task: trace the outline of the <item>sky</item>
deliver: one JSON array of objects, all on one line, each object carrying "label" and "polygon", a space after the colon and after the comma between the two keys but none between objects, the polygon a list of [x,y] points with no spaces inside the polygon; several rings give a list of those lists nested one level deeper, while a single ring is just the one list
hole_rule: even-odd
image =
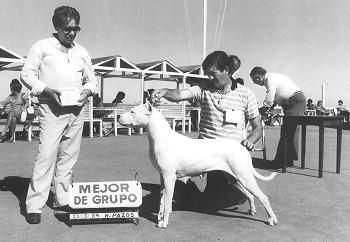
[{"label": "sky", "polygon": [[[350,108],[350,60],[349,56],[350,44],[350,0],[227,0],[219,43],[216,42],[217,24],[218,17],[222,11],[225,0],[208,0],[207,29],[207,54],[215,50],[222,50],[229,54],[236,54],[242,61],[241,67],[236,76],[244,79],[246,84],[256,95],[259,102],[263,101],[265,94],[265,88],[254,85],[249,77],[250,70],[255,66],[262,66],[269,72],[277,72],[287,75],[303,90],[307,97],[316,101],[321,99],[321,84],[327,84],[325,106],[334,107],[340,98]],[[203,0],[73,0],[1,0],[0,29],[0,45],[5,47],[23,56],[27,55],[29,49],[37,40],[49,37],[54,31],[51,20],[55,8],[62,5],[69,5],[80,11],[82,31],[78,34],[76,41],[85,47],[93,58],[114,55],[119,55],[134,63],[140,63],[161,60],[167,60],[176,66],[201,64],[203,43]],[[118,91],[124,91],[126,95],[125,102],[133,102],[139,99],[139,83],[135,80],[110,78],[105,81],[104,90],[105,102],[111,102]],[[9,84],[12,78],[19,78],[19,72],[1,71],[0,76],[0,99],[4,99],[9,93]],[[144,88],[175,87],[173,83],[159,82],[148,82]],[[186,24],[185,1],[188,7],[189,24]],[[188,38],[190,29],[192,38]]]}]

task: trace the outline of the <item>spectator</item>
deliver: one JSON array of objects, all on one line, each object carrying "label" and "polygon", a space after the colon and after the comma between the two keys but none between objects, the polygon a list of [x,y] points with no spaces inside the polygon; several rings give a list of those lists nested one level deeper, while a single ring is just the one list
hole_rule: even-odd
[{"label": "spectator", "polygon": [[123,91],[119,91],[116,96],[114,100],[111,102],[116,104],[120,103],[123,103],[123,101],[122,101],[125,97],[125,93]]},{"label": "spectator", "polygon": [[349,109],[344,105],[342,100],[338,100],[338,106],[337,104],[336,108],[338,115],[343,116],[344,116],[345,122],[349,122]]},{"label": "spectator", "polygon": [[28,99],[25,95],[25,94],[21,92],[22,88],[22,84],[16,79],[13,79],[10,84],[10,88],[11,94],[2,102],[1,103],[4,107],[3,112],[5,112],[6,106],[10,104],[10,110],[7,114],[7,120],[4,128],[0,136],[1,141],[3,141],[6,137],[7,131],[9,128],[10,137],[7,142],[11,143],[14,142],[16,126],[16,121],[20,119],[22,111],[26,109],[29,105]]},{"label": "spectator", "polygon": [[[291,79],[284,75],[277,73],[268,73],[263,67],[254,67],[250,73],[250,77],[255,84],[266,87],[267,93],[264,103],[264,106],[272,107],[276,105],[276,104],[281,106],[285,116],[292,116],[303,115],[306,107],[306,99],[304,94],[301,90]],[[297,125],[287,127],[282,124],[280,137],[275,158],[273,164],[274,168],[280,168],[286,151],[284,149],[284,143],[287,138],[288,146],[290,150],[288,150],[289,158],[287,162],[287,166],[293,166],[293,160],[297,159],[298,136],[294,135],[298,132]]]},{"label": "spectator", "polygon": [[153,87],[152,89],[148,89],[147,91],[150,97],[153,93],[154,91]]},{"label": "spectator", "polygon": [[316,103],[318,104],[315,106],[317,116],[318,115],[329,115],[331,114],[331,110],[327,109],[323,106],[323,102],[324,101],[320,100]]},{"label": "spectator", "polygon": [[244,85],[244,80],[241,78],[236,78],[236,80],[235,78],[236,82],[242,85]]},{"label": "spectator", "polygon": [[[97,84],[90,57],[86,49],[74,41],[77,34],[81,29],[79,26],[80,16],[77,10],[68,6],[62,6],[55,9],[52,21],[56,32],[49,38],[38,41],[30,49],[21,73],[21,80],[32,92],[38,96],[39,106],[40,139],[37,157],[35,161],[31,180],[28,189],[26,201],[27,212],[26,221],[31,224],[37,224],[41,222],[41,213],[48,199],[51,183],[54,185],[53,191],[55,195],[53,204],[54,209],[66,211],[69,207],[69,186],[71,185],[73,168],[78,159],[82,137],[82,132],[84,120],[82,106],[90,95],[96,92]],[[62,106],[60,99],[61,91],[67,88],[80,90],[80,96],[77,102],[81,105],[67,106]]]},{"label": "spectator", "polygon": [[314,104],[313,105],[313,100],[312,99],[308,99],[307,101],[306,108],[308,110],[315,110],[316,108]]},{"label": "spectator", "polygon": [[146,100],[148,100],[150,96],[148,91],[144,91],[143,94],[143,104],[147,103],[146,102]]}]

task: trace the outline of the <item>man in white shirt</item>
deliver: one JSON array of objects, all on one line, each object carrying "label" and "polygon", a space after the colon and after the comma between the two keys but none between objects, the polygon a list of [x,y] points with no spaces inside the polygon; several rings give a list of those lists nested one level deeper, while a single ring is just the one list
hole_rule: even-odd
[{"label": "man in white shirt", "polygon": [[[41,212],[49,196],[51,181],[54,185],[55,200],[54,207],[67,208],[69,199],[68,190],[72,180],[72,170],[78,158],[82,136],[83,122],[83,115],[82,108],[88,97],[97,91],[97,84],[89,55],[85,48],[73,41],[80,30],[79,24],[81,15],[74,8],[67,6],[57,7],[52,20],[56,32],[52,37],[38,41],[31,48],[27,56],[26,62],[21,73],[21,81],[38,97],[39,103],[40,138],[38,154],[35,162],[31,180],[28,190],[26,201],[27,212],[26,219],[29,224],[36,224],[41,222]],[[64,106],[64,90],[73,90],[74,101]]]},{"label": "man in white shirt", "polygon": [[[289,78],[283,74],[275,73],[268,73],[263,67],[255,67],[251,70],[250,77],[254,83],[261,86],[265,86],[267,90],[267,94],[263,105],[270,107],[278,104],[282,107],[285,116],[292,116],[303,115],[306,108],[306,97],[299,87]],[[282,160],[284,157],[284,139],[287,133],[290,138],[288,141],[290,149],[287,154],[292,154],[287,162],[287,166],[293,166],[293,160],[297,159],[298,136],[296,136],[297,130],[297,126],[289,127],[287,130],[285,126],[281,126],[281,135],[276,154],[274,163],[274,167],[278,168],[281,167]]]}]

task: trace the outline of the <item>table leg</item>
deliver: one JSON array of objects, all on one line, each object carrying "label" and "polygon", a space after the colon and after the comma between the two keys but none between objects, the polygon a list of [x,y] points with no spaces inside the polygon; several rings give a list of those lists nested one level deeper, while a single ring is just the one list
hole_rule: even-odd
[{"label": "table leg", "polygon": [[342,124],[340,124],[337,129],[337,145],[336,162],[337,162],[336,167],[336,173],[340,174],[341,157],[341,153],[342,137]]},{"label": "table leg", "polygon": [[302,132],[301,149],[301,169],[304,169],[305,167],[305,156],[306,140],[306,125],[302,125]]},{"label": "table leg", "polygon": [[319,178],[322,178],[323,170],[323,163],[324,147],[324,126],[322,123],[319,127]]},{"label": "table leg", "polygon": [[282,162],[282,173],[286,173],[286,165],[288,157],[288,133],[287,131],[284,137],[284,158]]}]

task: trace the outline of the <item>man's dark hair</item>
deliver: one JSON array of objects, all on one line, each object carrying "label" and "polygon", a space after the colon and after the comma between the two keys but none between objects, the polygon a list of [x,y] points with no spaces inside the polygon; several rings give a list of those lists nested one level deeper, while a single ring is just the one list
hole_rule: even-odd
[{"label": "man's dark hair", "polygon": [[228,58],[229,70],[228,74],[231,75],[239,69],[241,65],[241,61],[240,60],[237,56],[233,55],[230,55]]},{"label": "man's dark hair", "polygon": [[13,79],[10,84],[10,87],[16,92],[20,92],[22,89],[22,84],[17,80],[19,79]]},{"label": "man's dark hair", "polygon": [[256,75],[262,76],[266,74],[267,71],[263,68],[261,67],[255,67],[251,70],[250,75],[252,77]]},{"label": "man's dark hair", "polygon": [[52,18],[52,21],[55,28],[61,27],[68,23],[71,19],[74,19],[76,24],[79,25],[80,21],[80,15],[78,11],[76,9],[69,6],[62,6],[55,9],[54,14]]},{"label": "man's dark hair", "polygon": [[215,67],[219,70],[222,71],[227,67],[229,67],[229,60],[228,56],[225,52],[221,51],[214,51],[206,57],[202,64],[203,70],[207,70],[214,66]]}]

